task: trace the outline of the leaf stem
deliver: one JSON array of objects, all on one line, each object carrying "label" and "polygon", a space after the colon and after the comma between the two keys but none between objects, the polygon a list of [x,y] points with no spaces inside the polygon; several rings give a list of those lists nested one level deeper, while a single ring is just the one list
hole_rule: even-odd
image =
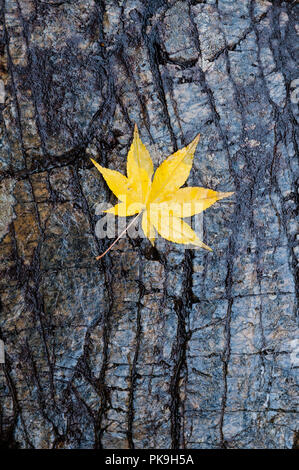
[{"label": "leaf stem", "polygon": [[121,233],[117,238],[108,248],[105,252],[100,255],[96,257],[96,260],[98,260],[105,256],[117,242],[127,231],[133,224],[135,222],[142,212],[142,211],[138,213],[134,218],[128,225]]}]

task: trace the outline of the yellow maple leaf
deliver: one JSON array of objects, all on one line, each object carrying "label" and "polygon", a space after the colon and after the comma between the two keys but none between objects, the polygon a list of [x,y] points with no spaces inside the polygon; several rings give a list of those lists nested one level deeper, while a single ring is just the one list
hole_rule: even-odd
[{"label": "yellow maple leaf", "polygon": [[156,231],[164,238],[170,241],[182,244],[192,244],[213,251],[200,240],[194,230],[181,218],[190,217],[203,211],[219,200],[232,195],[234,192],[218,192],[210,189],[198,187],[181,187],[186,181],[192,168],[194,153],[199,140],[199,135],[188,145],[169,156],[157,169],[152,180],[153,172],[153,163],[149,153],[139,136],[138,129],[135,124],[133,140],[127,156],[127,177],[116,171],[105,168],[92,159],[93,163],[100,172],[111,190],[121,202],[105,212],[123,217],[135,215],[142,215],[142,229],[146,237],[154,244]]}]

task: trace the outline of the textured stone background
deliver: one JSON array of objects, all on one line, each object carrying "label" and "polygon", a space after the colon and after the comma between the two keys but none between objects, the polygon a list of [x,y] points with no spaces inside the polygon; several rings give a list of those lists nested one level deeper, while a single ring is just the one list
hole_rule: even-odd
[{"label": "textured stone background", "polygon": [[[6,344],[6,362],[0,369],[0,431],[2,447],[41,448],[290,448],[299,444],[296,429],[296,377],[299,365],[295,322],[298,303],[298,159],[298,106],[291,101],[292,81],[298,78],[298,5],[296,1],[234,0],[179,1],[171,0],[0,0],[1,12],[0,271],[0,293],[1,297],[0,336]],[[204,241],[214,248],[212,252],[186,250],[160,239],[154,249],[147,240],[125,238],[99,263],[95,259],[112,241],[95,237],[96,203],[115,200],[87,156],[93,156],[104,165],[123,171],[135,121],[156,165],[171,152],[202,133],[189,183],[237,193],[209,209],[204,216]]]}]

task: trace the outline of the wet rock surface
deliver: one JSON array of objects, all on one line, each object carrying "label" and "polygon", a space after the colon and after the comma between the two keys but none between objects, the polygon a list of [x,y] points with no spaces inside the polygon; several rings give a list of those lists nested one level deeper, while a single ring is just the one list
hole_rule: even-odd
[{"label": "wet rock surface", "polygon": [[[298,5],[294,2],[254,0],[165,1],[117,0],[60,1],[1,0],[1,83],[6,87],[1,102],[0,185],[0,294],[1,298],[0,337],[5,342],[6,362],[0,366],[0,438],[2,447],[39,448],[287,448],[298,445],[296,386],[299,353],[296,314],[298,306],[298,105],[291,98],[292,82],[298,78],[298,52],[296,48],[298,25]],[[214,251],[188,250],[159,239],[154,249],[147,240],[123,238],[99,263],[94,258],[108,247],[112,240],[96,238],[96,203],[115,201],[88,156],[93,156],[105,166],[123,171],[135,121],[138,125],[143,140],[150,150],[156,166],[170,153],[189,142],[200,131],[201,137],[188,183],[236,193],[207,210],[203,217],[203,239]]]}]

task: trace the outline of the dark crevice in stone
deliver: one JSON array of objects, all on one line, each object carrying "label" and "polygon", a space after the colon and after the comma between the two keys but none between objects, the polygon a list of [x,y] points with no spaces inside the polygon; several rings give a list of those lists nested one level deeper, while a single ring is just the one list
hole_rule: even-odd
[{"label": "dark crevice in stone", "polygon": [[177,317],[177,333],[176,342],[173,353],[175,359],[175,363],[171,378],[170,387],[171,402],[170,406],[171,418],[171,426],[172,448],[177,449],[181,447],[185,448],[185,440],[182,432],[183,428],[182,424],[184,419],[184,403],[181,396],[182,392],[181,387],[181,382],[184,376],[187,381],[187,371],[186,354],[190,333],[188,330],[188,318],[190,309],[192,305],[192,263],[193,255],[190,250],[186,250],[184,261],[184,293],[182,297],[174,299],[174,304]]},{"label": "dark crevice in stone", "polygon": [[142,316],[141,312],[142,304],[142,299],[144,295],[145,289],[142,280],[143,273],[142,272],[142,263],[141,250],[139,250],[140,269],[139,282],[139,296],[137,304],[136,323],[135,350],[129,378],[129,382],[130,386],[129,390],[128,407],[128,425],[127,434],[128,444],[130,449],[134,449],[135,447],[133,436],[134,414],[135,416],[134,403],[135,392],[137,385],[138,375],[138,371],[137,367],[139,354],[140,346],[142,335]]}]

